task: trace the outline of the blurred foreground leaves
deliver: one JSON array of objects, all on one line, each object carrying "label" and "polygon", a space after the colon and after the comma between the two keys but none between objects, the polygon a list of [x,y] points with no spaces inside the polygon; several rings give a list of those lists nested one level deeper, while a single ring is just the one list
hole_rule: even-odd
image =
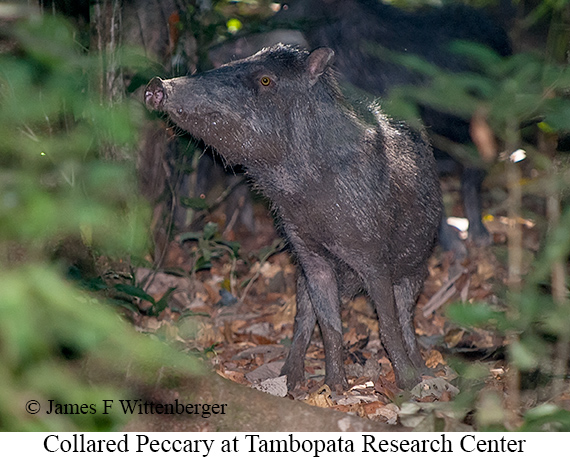
[{"label": "blurred foreground leaves", "polygon": [[[107,255],[142,257],[147,246],[150,209],[138,196],[133,156],[139,126],[144,114],[139,103],[129,101],[111,106],[101,102],[102,97],[91,89],[97,69],[97,59],[78,46],[73,29],[62,19],[52,16],[33,16],[3,24],[0,39],[3,51],[0,58],[0,430],[18,431],[65,430],[114,430],[126,420],[116,409],[103,416],[103,399],[127,398],[126,379],[130,388],[155,379],[161,367],[172,367],[199,372],[195,360],[136,332],[114,312],[68,282],[58,267],[49,263],[50,247],[68,237],[82,237],[85,243]],[[96,414],[45,415],[49,399],[62,404],[96,404]],[[107,162],[101,159],[101,150],[110,145],[120,148],[130,160]],[[25,405],[28,400],[38,400],[42,409],[36,416],[26,412]],[[87,359],[98,366],[97,383],[88,375],[84,363]]]},{"label": "blurred foreground leaves", "polygon": [[[508,241],[506,256],[508,273],[497,303],[461,303],[449,307],[447,316],[464,327],[492,328],[506,339],[507,390],[503,393],[481,391],[486,370],[472,377],[472,367],[457,365],[462,392],[456,403],[470,404],[477,411],[476,422],[481,430],[569,430],[570,412],[566,410],[569,389],[568,366],[570,335],[570,301],[568,297],[568,259],[570,255],[570,209],[567,196],[570,189],[568,153],[556,146],[565,143],[570,131],[570,74],[568,62],[556,62],[551,53],[544,55],[521,53],[502,58],[483,46],[466,42],[454,42],[451,49],[471,63],[469,70],[455,73],[446,72],[415,56],[399,55],[385,50],[371,48],[370,53],[389,58],[418,72],[426,80],[426,85],[401,87],[391,92],[388,104],[394,116],[419,120],[422,108],[427,107],[456,116],[471,123],[471,134],[483,124],[494,150],[489,154],[474,145],[460,147],[471,155],[470,163],[487,169],[491,176],[496,175],[494,186],[502,189],[505,200],[492,209],[490,218],[505,217],[509,220]],[[544,235],[537,252],[532,252],[532,261],[522,260],[529,252],[522,235],[524,218],[529,218],[542,226]],[[543,201],[539,211],[529,210],[526,201]],[[489,408],[494,404],[502,408]]]}]

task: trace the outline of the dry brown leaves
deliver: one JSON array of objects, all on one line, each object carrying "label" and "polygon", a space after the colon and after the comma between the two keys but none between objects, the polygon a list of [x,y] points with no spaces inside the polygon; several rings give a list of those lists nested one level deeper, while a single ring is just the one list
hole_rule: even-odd
[{"label": "dry brown leaves", "polygon": [[[466,425],[445,405],[458,391],[450,383],[455,376],[446,361],[449,357],[471,353],[481,356],[488,355],[502,346],[504,342],[488,330],[467,330],[452,323],[444,316],[447,304],[454,301],[498,303],[493,288],[503,280],[505,270],[488,249],[470,247],[470,257],[460,265],[439,251],[430,259],[429,272],[416,314],[417,335],[428,367],[433,371],[435,377],[425,379],[411,394],[402,392],[395,384],[394,373],[379,338],[377,316],[365,297],[357,297],[344,305],[342,312],[346,353],[345,367],[350,387],[347,392],[332,392],[324,383],[324,351],[318,328],[314,332],[306,358],[306,382],[296,391],[288,394],[283,389],[285,381],[278,376],[293,332],[295,309],[295,269],[286,253],[275,254],[265,263],[240,261],[237,270],[228,269],[229,259],[218,260],[211,270],[187,277],[156,273],[147,291],[158,300],[170,287],[177,287],[169,300],[169,307],[157,317],[144,315],[144,304],[140,303],[141,313],[133,317],[137,327],[143,331],[158,334],[181,349],[209,359],[218,374],[237,383],[251,386],[276,395],[288,395],[317,406],[331,408],[391,424],[398,422],[412,426],[439,420],[444,422],[448,430],[458,430]],[[228,286],[228,275],[237,272],[238,297],[244,280],[256,278],[243,301],[230,306],[220,306],[220,289]],[[149,271],[139,270],[136,277],[148,276]]]}]

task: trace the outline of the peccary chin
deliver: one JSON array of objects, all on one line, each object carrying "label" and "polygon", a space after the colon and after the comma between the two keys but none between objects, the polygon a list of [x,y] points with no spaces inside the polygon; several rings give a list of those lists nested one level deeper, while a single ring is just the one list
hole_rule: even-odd
[{"label": "peccary chin", "polygon": [[297,284],[297,313],[291,349],[283,370],[291,389],[304,378],[304,357],[315,323],[319,322],[325,347],[326,384],[347,387],[343,364],[342,335],[339,294],[363,289],[368,293],[378,313],[382,341],[393,365],[398,384],[408,388],[417,382],[425,367],[415,339],[413,309],[426,273],[426,263],[431,251],[441,214],[441,197],[432,153],[423,136],[387,119],[378,111],[374,113],[375,123],[368,126],[345,107],[330,66],[334,52],[323,47],[310,53],[281,45],[263,51],[251,57],[197,76],[150,83],[145,98],[152,107],[166,111],[178,125],[214,148],[231,163],[244,165],[255,183],[273,203],[284,233],[299,264]]}]

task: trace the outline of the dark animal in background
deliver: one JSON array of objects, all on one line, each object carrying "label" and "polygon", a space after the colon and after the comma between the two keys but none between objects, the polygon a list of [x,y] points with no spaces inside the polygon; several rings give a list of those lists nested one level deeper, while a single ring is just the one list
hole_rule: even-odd
[{"label": "dark animal in background", "polygon": [[146,88],[145,101],[150,108],[166,112],[177,125],[214,148],[232,164],[241,164],[257,187],[271,200],[282,231],[298,264],[297,291],[297,311],[292,345],[283,369],[291,390],[304,379],[304,358],[315,324],[319,323],[325,347],[326,383],[333,387],[347,387],[344,365],[340,297],[363,291],[368,294],[378,313],[381,339],[394,368],[398,385],[411,389],[427,370],[416,342],[413,320],[415,303],[427,272],[426,263],[431,253],[442,211],[440,188],[433,154],[425,138],[374,110],[374,123],[368,124],[356,116],[343,100],[331,67],[334,53],[330,48],[320,48],[310,52],[278,44],[247,58],[198,75],[168,80],[153,79]]},{"label": "dark animal in background", "polygon": [[[439,67],[453,72],[474,70],[466,58],[450,51],[450,44],[455,40],[467,40],[486,45],[502,56],[511,55],[511,46],[506,32],[480,10],[463,5],[421,8],[416,11],[405,11],[377,0],[293,0],[284,3],[281,9],[271,20],[268,26],[277,28],[281,39],[289,40],[285,29],[289,27],[291,40],[298,42],[300,30],[311,48],[326,46],[335,50],[335,64],[341,80],[367,92],[373,96],[384,96],[394,87],[411,84],[422,85],[426,83],[425,76],[371,53],[370,48],[376,45],[395,52],[418,56]],[[442,148],[438,148],[438,136],[462,144],[470,143],[469,121],[424,106],[421,110],[422,119],[431,137],[440,174],[453,174],[461,176],[461,190],[465,216],[469,221],[469,235],[475,243],[482,245],[489,244],[492,240],[481,219],[482,208],[481,187],[486,174],[485,169],[457,160]],[[219,64],[254,53],[260,49],[264,37],[271,41],[272,34],[244,35],[210,51],[211,60]],[[445,250],[454,250],[460,257],[466,252],[464,247],[444,218],[441,226],[440,241]]]}]

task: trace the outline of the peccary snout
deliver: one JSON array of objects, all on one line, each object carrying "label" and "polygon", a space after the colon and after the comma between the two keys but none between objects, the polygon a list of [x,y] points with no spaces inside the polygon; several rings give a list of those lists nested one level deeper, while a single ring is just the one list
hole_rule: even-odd
[{"label": "peccary snout", "polygon": [[154,110],[161,110],[163,107],[163,103],[165,99],[165,91],[162,78],[156,77],[150,81],[145,90],[144,100],[147,106]]}]

